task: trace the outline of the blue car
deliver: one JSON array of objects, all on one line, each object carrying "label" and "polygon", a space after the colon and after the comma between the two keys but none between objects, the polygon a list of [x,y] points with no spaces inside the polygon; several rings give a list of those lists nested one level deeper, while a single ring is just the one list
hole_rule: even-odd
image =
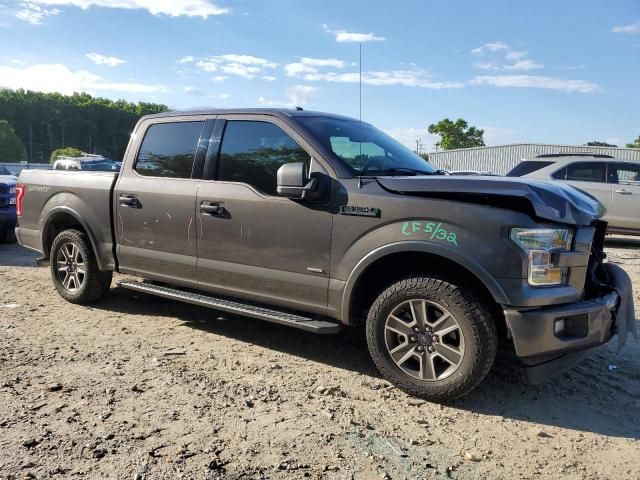
[{"label": "blue car", "polygon": [[16,239],[14,230],[17,222],[16,207],[16,198],[15,189],[17,182],[17,178],[2,165],[0,165],[0,243],[14,243]]}]

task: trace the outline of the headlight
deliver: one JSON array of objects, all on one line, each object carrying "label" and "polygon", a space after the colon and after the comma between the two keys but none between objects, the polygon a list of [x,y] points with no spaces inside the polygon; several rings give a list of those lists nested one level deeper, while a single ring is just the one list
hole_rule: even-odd
[{"label": "headlight", "polygon": [[15,194],[16,192],[16,191],[15,187],[10,187],[9,192],[11,194]]},{"label": "headlight", "polygon": [[568,269],[564,267],[555,267],[552,263],[552,252],[557,251],[567,251],[571,249],[573,230],[561,228],[536,228],[532,229],[524,228],[512,228],[510,234],[511,239],[528,254],[529,263],[528,274],[528,284],[535,286],[560,285],[566,282]]}]

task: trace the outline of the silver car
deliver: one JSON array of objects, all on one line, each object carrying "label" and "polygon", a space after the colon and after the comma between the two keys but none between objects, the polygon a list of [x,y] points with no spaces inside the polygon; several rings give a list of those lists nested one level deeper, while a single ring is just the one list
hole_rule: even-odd
[{"label": "silver car", "polygon": [[560,154],[542,155],[530,160],[524,160],[506,175],[511,176],[561,181],[585,191],[595,197],[606,207],[607,211],[603,219],[609,223],[608,233],[640,235],[640,162],[618,160],[606,155],[568,153]]}]

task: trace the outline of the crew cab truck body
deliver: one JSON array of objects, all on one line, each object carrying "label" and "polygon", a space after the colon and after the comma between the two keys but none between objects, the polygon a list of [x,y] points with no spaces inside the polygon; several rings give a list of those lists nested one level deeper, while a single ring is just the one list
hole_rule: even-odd
[{"label": "crew cab truck body", "polygon": [[585,350],[608,341],[616,332],[623,338],[635,323],[626,298],[631,284],[624,272],[602,262],[605,224],[598,219],[604,211],[594,198],[571,187],[527,180],[495,177],[454,177],[442,173],[371,125],[338,115],[292,110],[220,110],[169,113],[142,118],[133,132],[120,173],[49,171],[23,171],[18,183],[18,241],[49,258],[54,286],[69,302],[84,303],[99,299],[109,288],[113,271],[140,276],[145,282],[122,281],[120,286],[164,297],[280,323],[318,333],[336,333],[341,325],[365,325],[371,356],[382,374],[406,391],[435,400],[455,399],[475,387],[492,367],[500,334],[510,339],[535,381],[576,362]]}]

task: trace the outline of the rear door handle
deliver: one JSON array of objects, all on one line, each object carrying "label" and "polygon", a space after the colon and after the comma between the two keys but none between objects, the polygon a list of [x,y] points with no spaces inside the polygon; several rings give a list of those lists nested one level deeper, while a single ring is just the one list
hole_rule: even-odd
[{"label": "rear door handle", "polygon": [[225,211],[225,207],[223,202],[206,201],[202,201],[200,205],[200,212],[215,215],[222,215]]},{"label": "rear door handle", "polygon": [[615,190],[615,193],[626,195],[631,195],[632,193],[632,192],[626,189],[618,189],[620,190]]},{"label": "rear door handle", "polygon": [[128,207],[137,208],[139,207],[139,203],[138,198],[136,194],[128,194],[124,193],[119,195],[119,202],[120,206],[124,206]]}]

